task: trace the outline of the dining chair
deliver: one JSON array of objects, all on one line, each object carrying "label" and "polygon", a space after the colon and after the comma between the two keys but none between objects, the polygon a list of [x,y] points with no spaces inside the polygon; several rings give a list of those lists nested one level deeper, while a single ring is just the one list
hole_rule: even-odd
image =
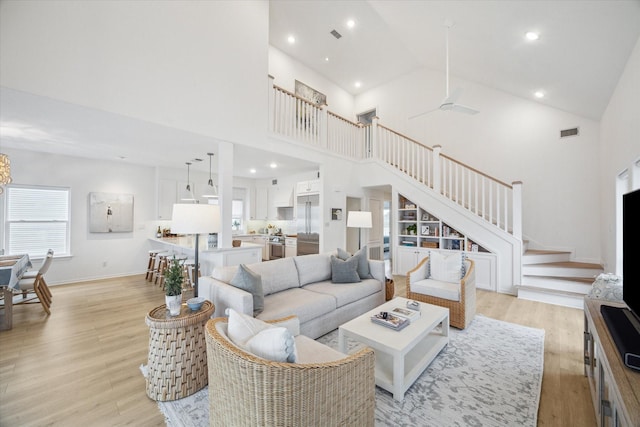
[{"label": "dining chair", "polygon": [[[52,261],[54,252],[53,249],[48,249],[47,253],[40,266],[36,269],[31,269],[25,272],[21,277],[21,279],[28,279],[35,278],[40,271],[44,275],[49,268]],[[51,301],[52,299],[52,294],[48,286],[43,278],[41,283],[43,290],[46,294]]]},{"label": "dining chair", "polygon": [[40,303],[47,314],[50,314],[51,294],[44,277],[50,266],[53,258],[53,252],[51,249],[35,275],[29,272],[29,277],[25,277],[26,273],[23,275],[18,284],[18,291],[22,293],[22,298],[13,302],[13,305],[36,303]]}]

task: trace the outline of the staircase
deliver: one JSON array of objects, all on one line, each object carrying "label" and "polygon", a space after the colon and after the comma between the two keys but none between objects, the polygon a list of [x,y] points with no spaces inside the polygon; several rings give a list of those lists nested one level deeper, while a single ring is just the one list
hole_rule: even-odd
[{"label": "staircase", "polygon": [[522,238],[522,183],[516,180],[510,184],[501,181],[443,154],[439,145],[427,146],[380,124],[377,117],[368,125],[354,123],[273,84],[273,77],[269,75],[269,130],[278,138],[354,160],[360,165],[383,168],[379,173],[367,174],[370,186],[389,184],[389,173],[395,176],[394,189],[405,194],[412,194],[412,199],[424,206],[430,206],[430,211],[476,241],[496,255],[500,261],[497,273],[499,284],[497,291],[517,295],[522,298],[571,307],[582,308],[584,295],[588,293],[595,277],[603,271],[601,265],[572,262],[570,252],[527,250]]},{"label": "staircase", "polygon": [[596,276],[604,271],[602,266],[597,264],[576,262],[570,261],[571,252],[526,249],[522,258],[522,272],[523,276],[522,285],[518,286],[518,298],[577,308],[583,308],[583,298],[589,291]]}]

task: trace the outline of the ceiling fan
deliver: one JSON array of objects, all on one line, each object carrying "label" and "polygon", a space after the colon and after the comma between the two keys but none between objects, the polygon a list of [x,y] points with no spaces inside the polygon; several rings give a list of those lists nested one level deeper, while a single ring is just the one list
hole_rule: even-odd
[{"label": "ceiling fan", "polygon": [[450,93],[449,92],[449,30],[453,25],[452,21],[447,20],[444,25],[446,28],[446,90],[445,97],[440,106],[437,108],[409,117],[410,120],[427,114],[438,110],[459,112],[472,115],[477,114],[479,111],[473,108],[456,103],[462,91],[461,88],[457,88]]}]

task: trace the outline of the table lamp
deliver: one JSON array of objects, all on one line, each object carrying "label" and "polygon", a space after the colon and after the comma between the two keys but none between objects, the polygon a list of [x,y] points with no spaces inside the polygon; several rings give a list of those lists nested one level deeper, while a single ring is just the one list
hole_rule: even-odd
[{"label": "table lamp", "polygon": [[171,232],[177,234],[195,234],[195,264],[196,272],[194,282],[194,296],[198,297],[199,247],[199,235],[219,232],[220,224],[220,215],[219,206],[206,204],[174,204],[173,209],[171,227]]},{"label": "table lamp", "polygon": [[372,216],[371,212],[365,211],[349,211],[347,218],[347,227],[354,228],[358,228],[359,234],[358,242],[359,244],[359,250],[361,247],[361,228],[372,228]]}]

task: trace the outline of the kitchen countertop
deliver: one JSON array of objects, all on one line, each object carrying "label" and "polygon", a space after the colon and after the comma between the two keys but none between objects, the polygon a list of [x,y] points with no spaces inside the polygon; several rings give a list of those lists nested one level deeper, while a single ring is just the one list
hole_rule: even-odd
[{"label": "kitchen countertop", "polygon": [[[160,238],[150,238],[149,240],[185,250],[194,251],[195,238],[192,236],[178,236],[180,237]],[[199,253],[213,253],[231,251],[236,251],[245,250],[251,248],[260,248],[264,245],[255,244],[250,242],[242,242],[240,247],[216,248],[209,249],[206,236],[199,239]]]}]

